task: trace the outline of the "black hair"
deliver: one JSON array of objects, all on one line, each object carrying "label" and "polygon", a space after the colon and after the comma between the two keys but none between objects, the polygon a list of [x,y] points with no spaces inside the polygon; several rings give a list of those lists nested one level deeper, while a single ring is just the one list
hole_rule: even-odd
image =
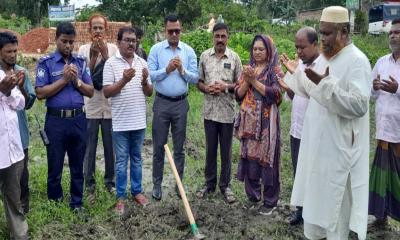
[{"label": "black hair", "polygon": [[59,24],[56,29],[56,38],[60,37],[62,33],[63,34],[68,35],[72,35],[76,36],[76,33],[75,28],[73,24],[69,22],[63,22]]},{"label": "black hair", "polygon": [[305,34],[307,38],[307,41],[311,44],[318,43],[318,34],[316,30],[312,27],[306,26],[298,30],[298,31],[296,35],[297,37],[297,34]]},{"label": "black hair", "polygon": [[224,23],[218,23],[214,25],[213,29],[213,33],[219,30],[224,29],[225,29],[227,33],[229,33],[229,29],[227,25]]},{"label": "black hair", "polygon": [[133,27],[125,26],[126,27],[122,27],[118,30],[117,39],[119,41],[121,41],[124,33],[126,32],[131,33],[135,33],[133,34],[137,35],[136,31]]},{"label": "black hair", "polygon": [[142,29],[138,27],[134,27],[134,28],[136,32],[136,37],[140,39],[143,37],[144,33]]},{"label": "black hair", "polygon": [[400,24],[400,18],[395,18],[397,19],[392,20],[392,25],[396,24]]},{"label": "black hair", "polygon": [[175,22],[179,21],[178,17],[175,15],[169,15],[165,17],[164,19],[164,23],[166,26],[167,22]]},{"label": "black hair", "polygon": [[1,49],[7,44],[18,44],[18,40],[16,36],[12,33],[7,31],[3,32],[0,32],[0,49]]}]

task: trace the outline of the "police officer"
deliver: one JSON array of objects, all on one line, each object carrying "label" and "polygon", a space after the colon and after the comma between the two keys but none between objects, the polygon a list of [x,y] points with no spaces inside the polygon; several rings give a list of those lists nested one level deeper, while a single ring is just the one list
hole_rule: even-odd
[{"label": "police officer", "polygon": [[37,66],[36,75],[36,93],[38,99],[46,99],[47,112],[45,123],[45,128],[49,141],[47,148],[48,170],[47,192],[49,200],[60,201],[63,197],[61,182],[62,171],[65,154],[67,151],[69,162],[71,179],[70,190],[71,197],[70,202],[70,208],[79,212],[82,208],[83,184],[84,183],[83,170],[83,163],[86,145],[86,118],[82,108],[84,104],[83,96],[92,97],[94,90],[92,84],[88,67],[84,57],[72,54],[76,34],[74,26],[70,23],[64,22],[59,24],[56,30],[56,42],[57,50],[53,53],[40,59]]}]

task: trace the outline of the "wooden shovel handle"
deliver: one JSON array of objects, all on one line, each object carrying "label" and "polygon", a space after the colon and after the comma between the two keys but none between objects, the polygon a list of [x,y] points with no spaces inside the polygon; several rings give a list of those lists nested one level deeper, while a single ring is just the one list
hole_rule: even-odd
[{"label": "wooden shovel handle", "polygon": [[174,160],[172,156],[169,148],[167,144],[164,145],[164,146],[167,157],[170,164],[179,189],[180,194],[184,205],[187,216],[191,225],[194,224],[195,224],[195,222],[189,203],[187,199],[186,194],[184,189],[180,178],[175,165]]}]

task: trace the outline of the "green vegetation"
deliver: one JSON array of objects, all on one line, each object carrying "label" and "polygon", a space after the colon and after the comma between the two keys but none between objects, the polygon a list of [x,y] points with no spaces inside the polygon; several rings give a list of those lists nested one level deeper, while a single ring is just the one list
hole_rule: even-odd
[{"label": "green vegetation", "polygon": [[15,17],[15,16],[7,18],[0,15],[0,28],[7,29],[17,32],[20,34],[22,34],[28,31],[29,30],[30,22],[27,18],[23,17]]}]

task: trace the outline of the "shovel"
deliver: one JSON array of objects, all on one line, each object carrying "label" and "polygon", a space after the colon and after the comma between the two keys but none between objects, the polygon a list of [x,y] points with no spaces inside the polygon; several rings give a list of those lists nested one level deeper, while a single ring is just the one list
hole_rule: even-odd
[{"label": "shovel", "polygon": [[175,165],[174,160],[167,144],[164,145],[164,146],[167,157],[172,169],[174,176],[176,180],[177,184],[185,209],[191,228],[195,240],[198,240],[206,238],[205,237],[204,235],[200,233],[198,228],[195,222],[189,203],[187,199],[186,194],[184,189],[180,178]]}]

